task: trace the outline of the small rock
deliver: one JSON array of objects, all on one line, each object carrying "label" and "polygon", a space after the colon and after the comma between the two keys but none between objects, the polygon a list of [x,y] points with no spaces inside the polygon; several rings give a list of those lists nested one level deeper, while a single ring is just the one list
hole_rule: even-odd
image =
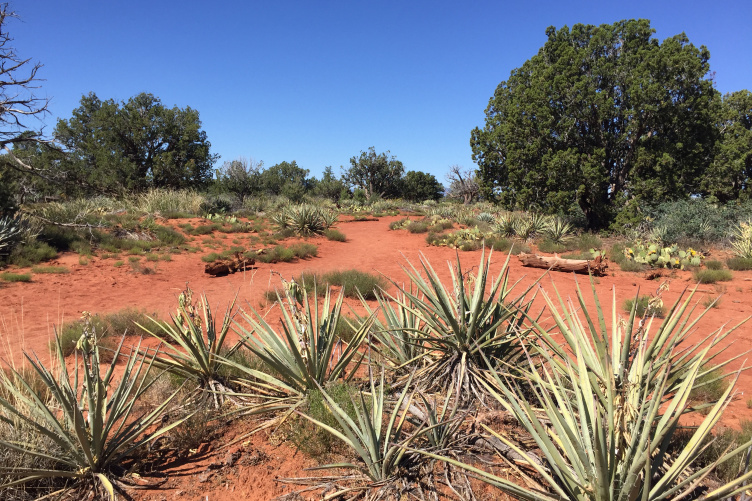
[{"label": "small rock", "polygon": [[198,482],[200,483],[204,483],[208,481],[214,473],[210,471],[206,471],[199,474],[198,478]]},{"label": "small rock", "polygon": [[224,465],[231,468],[240,457],[241,455],[241,451],[237,451],[233,452],[228,452],[225,458]]}]

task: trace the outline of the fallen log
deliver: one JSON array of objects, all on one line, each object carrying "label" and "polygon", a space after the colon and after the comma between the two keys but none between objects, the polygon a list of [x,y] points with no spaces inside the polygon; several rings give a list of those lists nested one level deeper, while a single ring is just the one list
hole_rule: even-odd
[{"label": "fallen log", "polygon": [[605,260],[601,255],[591,260],[582,260],[568,259],[560,258],[557,254],[552,257],[522,253],[518,256],[523,266],[538,268],[555,271],[571,272],[585,274],[591,273],[595,276],[604,276],[608,266]]},{"label": "fallen log", "polygon": [[205,265],[205,273],[214,276],[223,276],[250,268],[255,264],[255,260],[244,256],[241,253],[237,252],[232,259],[221,259]]}]

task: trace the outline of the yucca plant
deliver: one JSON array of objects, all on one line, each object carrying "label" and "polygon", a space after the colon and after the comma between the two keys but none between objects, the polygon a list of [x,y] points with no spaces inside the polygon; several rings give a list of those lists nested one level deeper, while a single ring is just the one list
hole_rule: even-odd
[{"label": "yucca plant", "polygon": [[6,216],[0,218],[0,255],[9,254],[17,244],[21,241],[23,233],[20,220],[17,218]]},{"label": "yucca plant", "polygon": [[[45,367],[38,358],[26,355],[27,360],[53,398],[45,399],[34,389],[30,380],[14,370],[11,376],[2,373],[1,380],[5,393],[14,396],[10,399],[0,398],[3,412],[0,419],[11,425],[18,422],[49,439],[55,446],[52,450],[36,446],[40,441],[25,441],[0,438],[0,446],[50,461],[56,466],[44,469],[0,467],[0,474],[18,479],[0,486],[0,490],[45,478],[69,479],[81,485],[87,485],[96,492],[103,490],[111,500],[116,499],[115,491],[123,485],[119,479],[125,472],[121,462],[137,448],[157,438],[180,424],[182,420],[154,430],[153,425],[159,421],[165,409],[177,393],[171,395],[153,410],[137,413],[140,399],[156,379],[146,377],[153,364],[153,357],[147,359],[136,356],[134,351],[121,357],[122,340],[109,367],[102,366],[95,334],[88,328],[78,343],[82,355],[76,354],[72,375],[66,364],[58,337],[56,345],[57,375]],[[126,365],[118,367],[119,377],[115,378],[115,369],[123,357]]]},{"label": "yucca plant", "polygon": [[[374,291],[378,304],[377,309],[372,309],[367,300],[359,293],[361,303],[366,315],[359,315],[353,312],[361,323],[370,318],[374,319],[372,328],[370,332],[369,343],[372,349],[381,356],[391,368],[399,372],[406,369],[408,365],[415,362],[420,363],[425,350],[419,337],[416,333],[423,332],[424,321],[412,309],[415,305],[399,291],[396,295],[396,301],[391,301],[382,291]],[[382,314],[383,320],[375,314],[380,310]]]},{"label": "yucca plant", "polygon": [[512,213],[506,213],[504,214],[499,214],[496,218],[496,223],[494,227],[495,232],[499,233],[502,237],[512,237],[516,235],[515,229],[517,217]]},{"label": "yucca plant", "polygon": [[[446,287],[428,261],[422,255],[420,260],[425,279],[417,268],[408,262],[410,269],[403,267],[412,285],[407,289],[394,282],[402,297],[389,296],[391,300],[416,316],[423,325],[420,329],[411,329],[418,342],[425,346],[425,365],[416,372],[416,384],[427,389],[446,389],[452,381],[457,381],[457,390],[464,401],[472,397],[482,398],[483,388],[479,381],[485,378],[486,359],[511,366],[520,355],[524,313],[529,311],[532,301],[523,304],[527,291],[511,301],[508,297],[513,287],[509,285],[508,256],[495,280],[489,281],[492,251],[487,256],[484,248],[476,277],[467,276],[463,273],[458,254],[456,268],[450,265],[451,289]],[[485,292],[490,281],[490,289]]]},{"label": "yucca plant", "polygon": [[752,259],[752,221],[747,221],[745,222],[741,222],[735,229],[733,235],[732,247],[734,254],[738,257],[746,259]]},{"label": "yucca plant", "polygon": [[495,222],[495,218],[494,215],[488,212],[480,212],[476,217],[477,221],[485,222],[491,224]]},{"label": "yucca plant", "polygon": [[[323,389],[321,390],[330,410],[342,429],[341,431],[302,413],[298,413],[342,441],[357,454],[362,463],[341,463],[318,466],[311,470],[330,469],[346,469],[358,471],[363,477],[348,478],[349,482],[365,480],[365,485],[345,487],[330,495],[332,500],[342,494],[368,490],[373,487],[379,487],[380,494],[377,499],[393,493],[398,500],[401,495],[412,489],[410,478],[416,478],[420,475],[419,466],[415,461],[409,461],[416,455],[407,452],[406,447],[422,433],[420,431],[406,432],[405,428],[413,395],[408,392],[409,383],[391,407],[391,411],[387,413],[387,402],[384,392],[384,372],[382,371],[379,386],[375,385],[374,378],[370,377],[370,394],[368,399],[361,391],[359,402],[353,402],[357,421],[353,420]],[[385,414],[388,420],[384,422]]]},{"label": "yucca plant", "polygon": [[218,407],[222,404],[230,383],[223,357],[231,357],[240,346],[239,342],[229,348],[226,343],[234,314],[235,298],[226,310],[222,324],[218,327],[206,296],[202,294],[199,307],[193,304],[193,291],[187,287],[178,298],[178,307],[175,315],[171,315],[172,325],[162,322],[154,321],[160,332],[156,332],[144,326],[138,326],[162,342],[155,355],[154,364],[159,368],[166,370],[182,378],[193,381],[200,391],[202,398],[211,396],[214,406]]},{"label": "yucca plant", "polygon": [[546,228],[548,224],[548,217],[538,213],[530,213],[516,218],[514,224],[514,230],[517,237],[527,240],[534,238],[538,234],[542,233]]},{"label": "yucca plant", "polygon": [[246,395],[256,401],[246,406],[241,412],[253,413],[286,410],[288,415],[302,403],[309,391],[316,389],[338,379],[351,381],[366,355],[359,350],[372,324],[373,318],[366,319],[345,345],[337,335],[337,327],[342,318],[343,294],[341,290],[336,300],[332,303],[331,290],[327,288],[320,311],[316,305],[317,291],[315,284],[312,295],[313,306],[305,287],[292,282],[285,282],[284,299],[277,293],[277,301],[282,313],[282,333],[270,325],[259,312],[252,308],[243,314],[245,325],[235,321],[235,327],[245,347],[258,357],[266,370],[258,370],[226,360],[241,375],[240,382],[248,391]]},{"label": "yucca plant", "polygon": [[307,204],[292,206],[288,206],[272,217],[273,222],[280,230],[290,228],[297,234],[303,236],[308,236],[322,233],[336,224],[338,214],[332,211],[322,208]]},{"label": "yucca plant", "polygon": [[[752,441],[726,453],[716,462],[701,467],[696,463],[724,410],[732,400],[732,383],[712,408],[686,444],[675,455],[668,452],[676,446],[676,434],[683,414],[691,410],[690,395],[703,371],[714,343],[707,343],[700,351],[679,347],[677,342],[696,321],[689,320],[686,310],[691,295],[664,321],[655,337],[664,341],[663,346],[649,340],[650,320],[634,332],[616,320],[616,301],[614,297],[612,333],[607,332],[601,307],[596,301],[597,327],[587,314],[578,291],[579,304],[586,316],[584,323],[572,303],[566,313],[559,313],[549,301],[557,326],[555,333],[563,335],[567,345],[559,345],[552,340],[551,333],[537,326],[535,330],[542,342],[541,348],[530,352],[526,374],[529,384],[523,390],[517,381],[494,372],[493,384],[486,383],[489,393],[520,422],[536,443],[545,461],[533,456],[504,435],[484,426],[485,430],[510,447],[536,472],[540,483],[522,486],[451,458],[440,458],[451,464],[463,468],[518,499],[539,500],[645,501],[679,499],[705,488],[702,499],[714,500],[732,496],[745,490],[743,483],[752,477],[752,472],[740,474],[738,479],[722,486],[705,484],[706,478],[718,464],[743,454],[752,445]],[[423,452],[432,458],[440,456]]]},{"label": "yucca plant", "polygon": [[558,244],[563,244],[571,239],[572,225],[559,217],[551,217],[544,226],[542,232],[545,237],[553,243]]}]

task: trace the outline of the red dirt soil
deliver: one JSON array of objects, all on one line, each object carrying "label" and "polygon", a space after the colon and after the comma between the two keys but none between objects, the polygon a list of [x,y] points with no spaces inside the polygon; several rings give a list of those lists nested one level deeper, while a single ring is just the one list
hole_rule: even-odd
[{"label": "red dirt soil", "polygon": [[[51,264],[68,266],[70,274],[34,274],[31,283],[0,284],[0,352],[5,360],[19,362],[22,350],[36,352],[43,360],[48,359],[48,345],[56,326],[79,318],[82,311],[109,313],[132,307],[156,313],[164,320],[175,310],[177,296],[187,283],[194,291],[206,293],[214,310],[220,312],[237,294],[242,308],[247,303],[257,308],[267,304],[263,293],[279,284],[279,279],[269,273],[273,270],[288,278],[305,271],[325,272],[340,269],[353,269],[381,273],[399,282],[407,278],[401,267],[409,261],[417,267],[422,252],[445,281],[449,280],[448,262],[456,259],[454,249],[427,246],[423,235],[411,234],[403,230],[389,231],[388,224],[400,217],[383,217],[376,221],[342,221],[338,228],[347,235],[347,242],[333,242],[320,237],[308,239],[318,246],[318,257],[291,263],[259,264],[255,270],[216,278],[205,275],[201,254],[175,254],[169,262],[159,261],[156,274],[145,275],[133,273],[128,265],[116,268],[113,259],[90,258],[88,265],[79,264],[79,255],[65,254]],[[215,501],[249,499],[267,499],[290,492],[275,481],[275,477],[305,476],[301,469],[308,465],[302,455],[284,445],[271,446],[259,435],[242,452],[238,465],[222,473],[224,480],[198,481],[199,474],[213,462],[222,461],[228,450],[216,452],[208,458],[174,467],[173,473],[184,471],[168,482],[167,489],[138,494],[136,499],[179,499]],[[752,315],[752,272],[734,272],[733,280],[717,286],[704,285],[696,298],[701,301],[706,296],[724,292],[721,304],[707,313],[690,339],[693,343],[723,325],[730,327]],[[606,277],[596,278],[596,288],[610,327],[612,288],[616,291],[619,315],[625,298],[655,292],[661,280],[648,281],[643,274],[622,272],[613,264]],[[738,427],[740,420],[752,418],[752,409],[747,408],[748,392],[752,393],[752,372],[741,374],[736,388],[740,395],[728,408],[723,419],[724,426]],[[543,290],[555,295],[553,284],[564,299],[575,297],[576,283],[571,274],[552,272],[540,282]],[[543,270],[522,267],[514,255],[510,261],[510,280],[520,282],[514,290],[521,292],[543,274]],[[670,289],[662,295],[664,302],[669,308],[686,287],[694,285],[691,272],[679,271],[670,275]],[[731,347],[724,356],[737,355],[752,348],[752,322],[742,326],[729,336]],[[481,251],[459,253],[465,270],[478,266]],[[255,466],[243,466],[242,457],[253,457],[259,449],[270,458]],[[578,276],[577,280],[585,291],[587,308],[594,306],[587,277]],[[508,256],[497,251],[491,270],[495,275]],[[730,370],[742,366],[740,360],[728,366]],[[236,238],[248,238],[235,233],[227,239]]]}]

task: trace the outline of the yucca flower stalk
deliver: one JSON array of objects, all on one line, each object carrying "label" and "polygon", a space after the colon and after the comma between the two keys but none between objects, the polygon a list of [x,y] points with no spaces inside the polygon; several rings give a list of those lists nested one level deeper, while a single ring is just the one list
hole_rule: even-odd
[{"label": "yucca flower stalk", "polygon": [[[538,460],[507,437],[484,426],[486,430],[527,460],[542,483],[535,488],[515,484],[506,479],[454,459],[423,453],[467,470],[508,494],[525,500],[636,501],[679,500],[698,489],[707,488],[701,499],[717,500],[745,491],[744,482],[752,477],[752,471],[725,485],[711,487],[703,482],[718,464],[738,456],[752,446],[752,441],[726,453],[716,462],[702,467],[696,463],[723,412],[733,398],[733,383],[728,387],[680,451],[674,455],[668,453],[675,444],[682,416],[692,409],[690,395],[704,371],[716,342],[705,343],[702,349],[680,348],[679,343],[696,322],[687,316],[691,296],[677,304],[654,336],[658,341],[650,342],[650,320],[634,332],[616,318],[616,300],[614,296],[612,332],[607,332],[602,307],[596,302],[597,323],[593,322],[584,306],[582,293],[578,291],[578,306],[583,309],[584,322],[573,303],[561,312],[545,295],[557,326],[553,333],[562,334],[566,344],[554,343],[550,332],[536,325],[535,331],[542,343],[527,354],[529,368],[525,373],[529,383],[523,391],[518,381],[493,372],[493,381],[485,383],[490,394],[514,416],[535,441],[545,461]],[[712,338],[723,338],[729,333],[718,330]],[[633,309],[628,324],[635,319]]]},{"label": "yucca flower stalk", "polygon": [[[158,420],[177,393],[173,394],[152,410],[137,414],[138,402],[156,379],[147,377],[155,359],[136,356],[137,348],[128,355],[121,355],[123,341],[119,344],[111,363],[103,375],[98,346],[94,333],[85,332],[78,344],[81,354],[77,350],[72,375],[68,370],[59,338],[56,338],[57,375],[45,367],[38,358],[25,354],[26,358],[34,372],[43,382],[52,399],[45,399],[34,390],[31,382],[13,369],[10,376],[2,372],[1,382],[6,394],[12,395],[11,401],[0,398],[4,414],[0,413],[0,419],[11,425],[19,421],[35,432],[46,437],[55,444],[54,450],[41,450],[34,445],[40,441],[10,441],[0,438],[0,445],[19,452],[51,461],[56,467],[45,469],[0,467],[0,474],[19,478],[0,487],[0,489],[45,478],[64,478],[88,485],[96,491],[103,488],[110,500],[116,499],[115,490],[123,485],[118,479],[126,471],[120,466],[125,457],[144,444],[153,440],[182,423],[180,420],[146,434]],[[115,368],[124,356],[125,362],[119,381],[115,380]]]},{"label": "yucca flower stalk", "polygon": [[228,307],[219,329],[206,296],[202,294],[199,307],[194,306],[190,287],[179,295],[176,315],[171,315],[172,325],[155,321],[161,332],[155,332],[144,326],[138,326],[162,342],[155,355],[154,365],[188,380],[194,381],[201,391],[209,392],[216,408],[220,407],[227,392],[230,379],[227,375],[226,365],[223,357],[231,357],[240,346],[240,342],[229,348],[226,343],[232,322],[236,297]]}]

